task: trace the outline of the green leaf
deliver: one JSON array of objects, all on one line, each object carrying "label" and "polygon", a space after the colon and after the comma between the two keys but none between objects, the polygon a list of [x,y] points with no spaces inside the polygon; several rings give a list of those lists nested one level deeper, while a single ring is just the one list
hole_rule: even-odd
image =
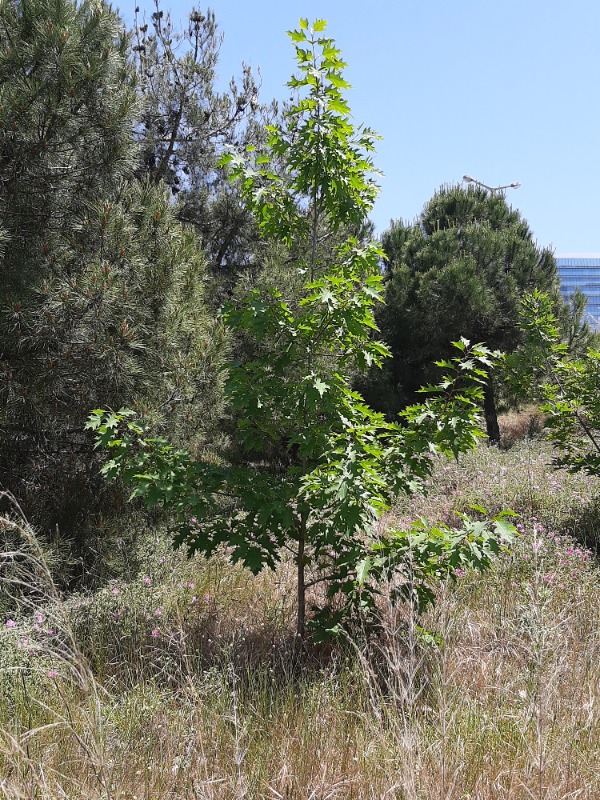
[{"label": "green leaf", "polygon": [[84,429],[89,430],[97,430],[102,423],[102,416],[106,413],[102,410],[99,409],[92,411],[85,424]]},{"label": "green leaf", "polygon": [[333,84],[336,88],[347,89],[352,88],[350,84],[337,73],[335,72],[329,72],[327,75],[329,82]]},{"label": "green leaf", "polygon": [[288,35],[293,41],[297,43],[301,42],[306,41],[307,38],[305,33],[301,31],[292,30],[294,31],[288,31]]},{"label": "green leaf", "polygon": [[[329,104],[329,108],[333,111],[346,115],[350,113],[350,109],[348,105],[344,101],[338,100],[332,100]],[[358,182],[354,185],[360,186],[360,182]]]},{"label": "green leaf", "polygon": [[322,381],[321,379],[317,378],[313,384],[314,387],[322,398],[326,391],[330,388],[328,384]]},{"label": "green leaf", "polygon": [[363,586],[365,584],[372,566],[372,562],[370,557],[366,557],[359,562],[356,567],[356,572],[357,582],[359,586]]},{"label": "green leaf", "polygon": [[472,504],[471,503],[470,508],[484,515],[488,513],[486,509],[480,505],[478,504]]},{"label": "green leaf", "polygon": [[335,296],[331,290],[325,287],[319,294],[319,298],[322,303],[333,306],[337,305],[337,300]]}]

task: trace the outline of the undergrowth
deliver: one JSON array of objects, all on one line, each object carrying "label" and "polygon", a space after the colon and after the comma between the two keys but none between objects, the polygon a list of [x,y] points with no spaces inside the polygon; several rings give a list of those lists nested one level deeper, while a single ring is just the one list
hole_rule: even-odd
[{"label": "undergrowth", "polygon": [[[383,625],[378,637],[301,649],[293,638],[293,573],[290,565],[254,578],[228,563],[225,552],[208,561],[182,558],[154,534],[146,540],[139,559],[141,574],[113,582],[93,594],[63,599],[58,594],[32,531],[15,514],[3,520],[2,584],[0,644],[0,798],[148,800],[195,798],[396,798],[404,800],[591,799],[600,796],[600,651],[599,601],[597,481],[549,469],[550,451],[542,440],[523,440],[505,451],[484,447],[455,463],[439,462],[428,497],[398,506],[390,523],[397,525],[418,515],[450,521],[476,503],[492,511],[513,508],[521,536],[485,577],[467,571],[438,587],[438,603],[425,619],[417,619],[410,606],[392,607],[384,590],[380,601]],[[421,626],[434,635],[424,641]]]}]

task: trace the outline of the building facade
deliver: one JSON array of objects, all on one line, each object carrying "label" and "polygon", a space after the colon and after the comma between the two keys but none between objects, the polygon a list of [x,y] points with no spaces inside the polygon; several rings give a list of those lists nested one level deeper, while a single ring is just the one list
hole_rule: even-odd
[{"label": "building facade", "polygon": [[594,254],[563,254],[555,256],[560,280],[560,287],[563,298],[567,301],[577,288],[586,296],[587,302],[585,319],[593,329],[600,330],[600,253]]}]

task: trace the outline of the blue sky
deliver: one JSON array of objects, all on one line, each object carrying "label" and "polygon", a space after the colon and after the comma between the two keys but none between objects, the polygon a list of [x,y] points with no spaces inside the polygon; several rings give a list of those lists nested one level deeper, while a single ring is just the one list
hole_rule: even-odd
[{"label": "blue sky", "polygon": [[[377,166],[383,171],[382,190],[372,216],[379,233],[387,228],[390,219],[414,219],[439,185],[460,181],[466,173],[493,187],[517,181],[522,187],[508,192],[507,199],[527,219],[540,245],[551,246],[558,252],[600,252],[600,41],[600,2],[594,0],[372,0],[368,2],[353,0],[246,0],[216,0],[211,5],[224,36],[219,71],[224,87],[232,75],[240,75],[242,60],[262,73],[261,100],[288,97],[285,84],[294,68],[293,49],[285,31],[297,26],[299,17],[327,19],[327,33],[336,40],[348,65],[346,76],[354,88],[347,94],[355,122],[374,128],[382,137],[376,156]],[[174,22],[186,20],[191,6],[181,0],[163,0],[162,9],[170,10]],[[127,18],[132,18],[133,4],[118,3]],[[139,7],[154,10],[150,0],[140,0]]]}]

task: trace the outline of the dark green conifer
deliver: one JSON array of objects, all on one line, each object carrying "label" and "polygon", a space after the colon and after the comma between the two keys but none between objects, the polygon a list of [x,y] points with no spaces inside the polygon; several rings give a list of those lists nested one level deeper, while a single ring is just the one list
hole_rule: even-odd
[{"label": "dark green conifer", "polygon": [[[551,294],[559,305],[558,280],[555,261],[550,249],[538,247],[526,222],[519,213],[508,205],[503,195],[478,188],[441,187],[427,204],[415,224],[394,222],[381,240],[388,259],[386,269],[386,304],[379,313],[379,322],[383,335],[393,352],[393,359],[385,365],[383,378],[367,388],[367,395],[376,406],[392,415],[414,399],[419,387],[435,379],[435,360],[449,357],[452,342],[463,336],[474,342],[484,342],[492,348],[511,352],[519,342],[519,302],[523,292],[537,287]],[[484,407],[489,438],[494,441],[499,437],[494,385],[491,378],[486,388]]]},{"label": "dark green conifer", "polygon": [[88,558],[90,523],[119,505],[118,498],[96,497],[96,469],[90,442],[81,430],[91,408],[100,405],[117,407],[126,400],[163,416],[176,436],[184,419],[186,439],[209,423],[211,408],[218,406],[218,337],[211,334],[202,299],[205,260],[192,231],[184,232],[174,216],[169,191],[160,183],[138,182],[135,176],[139,154],[134,132],[138,107],[134,72],[128,58],[128,42],[120,19],[104,2],[65,0],[9,0],[0,10],[0,214],[4,240],[0,296],[0,482],[17,496],[31,520],[44,531],[59,529],[60,537],[76,542],[78,558]]},{"label": "dark green conifer", "polygon": [[242,150],[246,144],[259,142],[265,138],[264,121],[274,112],[259,103],[259,87],[249,66],[242,65],[242,80],[231,80],[228,91],[218,91],[215,87],[217,66],[222,38],[214,13],[209,9],[191,8],[187,25],[180,29],[172,24],[169,13],[155,0],[155,12],[145,15],[137,14],[133,32],[132,49],[136,70],[141,109],[140,124],[136,131],[140,144],[140,173],[155,183],[164,180],[169,186],[178,203],[178,218],[199,230],[208,259],[208,264],[216,279],[215,307],[222,302],[222,283],[230,290],[238,273],[250,264],[259,237],[256,225],[239,197],[239,192],[227,180],[226,170],[217,165],[225,144]]}]

